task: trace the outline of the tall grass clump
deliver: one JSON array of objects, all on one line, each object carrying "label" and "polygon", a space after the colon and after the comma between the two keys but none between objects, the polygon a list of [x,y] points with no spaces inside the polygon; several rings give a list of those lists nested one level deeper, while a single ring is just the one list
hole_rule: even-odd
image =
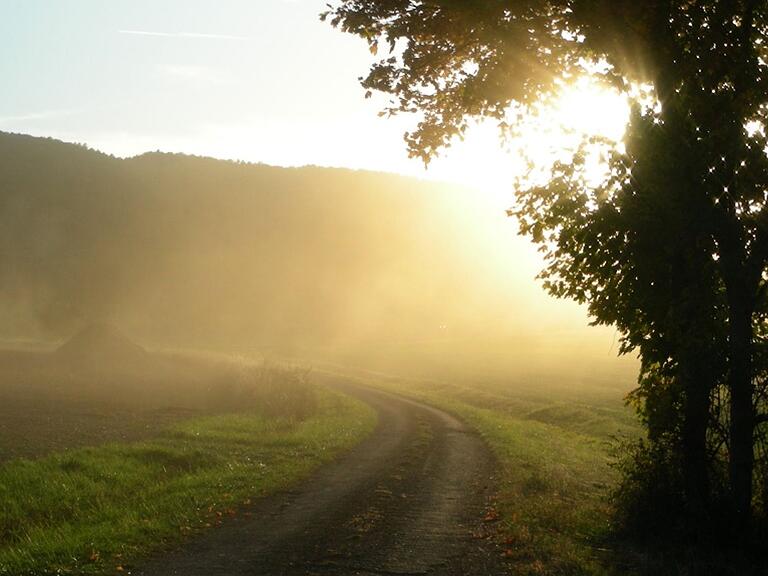
[{"label": "tall grass clump", "polygon": [[310,381],[308,369],[283,367],[264,362],[256,365],[245,364],[231,367],[211,382],[208,389],[209,406],[215,410],[225,412],[251,411],[267,418],[286,418],[303,420],[313,415],[318,409],[317,389]]}]

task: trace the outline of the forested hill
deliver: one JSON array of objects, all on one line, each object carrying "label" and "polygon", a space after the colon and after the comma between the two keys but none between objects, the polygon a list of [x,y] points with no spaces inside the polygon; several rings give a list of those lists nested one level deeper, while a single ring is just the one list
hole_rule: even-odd
[{"label": "forested hill", "polygon": [[355,360],[376,355],[378,368],[400,363],[407,357],[412,366],[433,366],[452,374],[462,365],[472,372],[499,364],[513,368],[551,365],[551,351],[581,363],[587,371],[616,357],[609,350],[613,336],[589,331],[584,316],[555,305],[532,281],[535,272],[525,240],[516,239],[514,223],[504,218],[502,208],[481,208],[475,191],[388,174],[314,167],[282,168],[155,152],[120,160],[85,147],[48,139],[0,133],[0,338],[61,341],[91,322],[108,322],[146,346],[288,351],[316,347],[354,350]]},{"label": "forested hill", "polygon": [[462,193],[458,189],[385,174],[318,168],[280,168],[153,152],[123,161],[78,145],[20,135],[0,134],[0,282],[2,331],[7,334],[47,334],[61,339],[85,322],[107,320],[154,341],[187,345],[240,343],[265,345],[378,335],[399,338],[426,337],[473,314],[472,303],[481,299],[463,234],[434,200]]}]

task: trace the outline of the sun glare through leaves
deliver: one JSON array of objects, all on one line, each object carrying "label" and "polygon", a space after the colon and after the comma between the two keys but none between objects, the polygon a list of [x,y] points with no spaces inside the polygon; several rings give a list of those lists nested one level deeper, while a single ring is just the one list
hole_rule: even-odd
[{"label": "sun glare through leaves", "polygon": [[608,88],[589,76],[584,76],[568,84],[564,83],[560,92],[548,101],[542,102],[519,116],[517,110],[510,111],[507,127],[500,132],[497,125],[489,121],[470,126],[462,140],[456,140],[448,151],[430,165],[428,172],[431,177],[462,182],[480,189],[487,200],[499,208],[506,208],[512,203],[515,187],[541,185],[548,182],[554,163],[569,163],[580,148],[584,156],[584,180],[588,186],[598,186],[607,175],[607,156],[616,149],[620,150],[630,111],[630,103],[628,97]]}]

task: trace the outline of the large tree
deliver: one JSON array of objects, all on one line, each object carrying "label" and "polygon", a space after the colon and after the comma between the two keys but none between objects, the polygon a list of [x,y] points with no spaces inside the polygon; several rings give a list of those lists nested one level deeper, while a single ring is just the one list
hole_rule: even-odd
[{"label": "large tree", "polygon": [[[759,0],[339,0],[323,15],[345,31],[364,37],[377,57],[362,86],[391,95],[389,113],[417,113],[420,121],[405,137],[411,154],[427,161],[466,129],[472,117],[496,118],[503,128],[514,111],[552,97],[563,84],[588,73],[625,94],[648,93],[653,102],[635,100],[624,152],[612,155],[610,177],[600,185],[591,185],[579,169],[581,159],[555,167],[549,185],[519,190],[515,212],[524,231],[541,244],[549,263],[543,274],[550,292],[587,303],[596,322],[617,325],[623,336],[623,351],[639,350],[642,364],[639,393],[651,440],[666,434],[677,438],[688,508],[695,513],[706,508],[710,492],[708,464],[716,450],[728,460],[730,504],[742,527],[749,524],[753,498],[754,443],[765,416],[757,413],[761,400],[757,391],[765,311],[768,250],[768,166],[765,129],[768,112],[768,2]],[[712,433],[724,425],[724,431],[713,449]],[[714,398],[727,397],[727,409],[721,412]]]}]

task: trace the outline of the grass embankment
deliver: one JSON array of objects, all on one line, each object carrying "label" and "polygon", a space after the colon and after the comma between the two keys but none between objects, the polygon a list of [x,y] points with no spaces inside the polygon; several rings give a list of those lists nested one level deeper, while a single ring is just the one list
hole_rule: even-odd
[{"label": "grass embankment", "polygon": [[263,495],[295,482],[371,432],[376,416],[365,404],[319,388],[316,412],[304,419],[238,414],[212,416],[176,423],[156,438],[141,442],[84,448],[35,460],[14,460],[0,467],[0,574],[95,574],[126,571],[136,559],[187,534],[217,524],[227,515],[246,514],[250,498]]},{"label": "grass embankment", "polygon": [[404,394],[437,406],[458,415],[483,435],[501,464],[497,507],[499,518],[499,536],[503,540],[505,552],[515,574],[592,575],[629,572],[630,566],[620,566],[620,555],[607,543],[610,532],[610,492],[619,476],[611,466],[612,437],[616,435],[637,435],[639,431],[630,411],[623,406],[620,392],[615,392],[613,401],[601,392],[592,399],[583,395],[578,403],[564,395],[543,394],[519,386],[461,385],[363,376],[361,380],[367,384]]}]

